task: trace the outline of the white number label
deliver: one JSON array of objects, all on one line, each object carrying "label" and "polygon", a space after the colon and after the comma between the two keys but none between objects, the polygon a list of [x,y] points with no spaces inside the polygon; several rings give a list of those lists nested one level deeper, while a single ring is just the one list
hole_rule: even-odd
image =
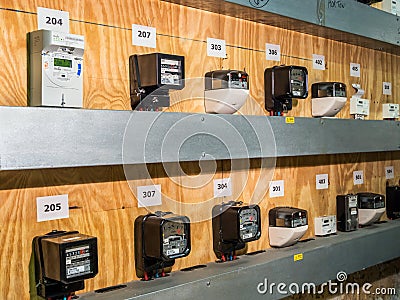
[{"label": "white number label", "polygon": [[269,194],[270,198],[276,197],[280,197],[284,196],[284,180],[279,180],[277,181],[271,181],[269,188]]},{"label": "white number label", "polygon": [[232,196],[232,185],[231,178],[224,178],[222,179],[216,179],[213,181],[214,185],[214,198],[228,196]]},{"label": "white number label", "polygon": [[69,218],[68,194],[63,195],[52,196],[42,197],[36,197],[37,213],[37,222],[60,219]]},{"label": "white number label", "polygon": [[152,185],[148,186],[139,186],[137,187],[137,191],[138,207],[144,207],[157,206],[162,204],[161,193],[161,185]]},{"label": "white number label", "polygon": [[266,43],[266,60],[279,61],[280,61],[281,57],[280,45]]},{"label": "white number label", "polygon": [[154,48],[156,48],[156,28],[136,24],[132,24],[132,45],[139,46]]},{"label": "white number label", "polygon": [[325,70],[325,56],[316,54],[313,54],[313,69],[320,70]]},{"label": "white number label", "polygon": [[392,95],[392,86],[391,82],[383,82],[383,95]]},{"label": "white number label", "polygon": [[218,57],[222,58],[226,58],[226,41],[224,40],[217,39],[211,38],[207,38],[207,56]]},{"label": "white number label", "polygon": [[60,32],[69,33],[69,12],[51,9],[40,7],[37,8],[38,27],[39,31],[41,29],[52,30]]},{"label": "white number label", "polygon": [[328,189],[328,174],[319,174],[317,175],[316,176],[316,189],[319,190],[324,189]]},{"label": "white number label", "polygon": [[350,76],[355,77],[360,77],[360,64],[356,63],[350,63]]},{"label": "white number label", "polygon": [[386,179],[394,179],[395,175],[394,177],[394,167],[392,166],[388,166],[386,167],[385,168],[385,173]]},{"label": "white number label", "polygon": [[364,183],[364,180],[363,171],[354,171],[353,174],[353,179],[354,185],[360,185]]}]

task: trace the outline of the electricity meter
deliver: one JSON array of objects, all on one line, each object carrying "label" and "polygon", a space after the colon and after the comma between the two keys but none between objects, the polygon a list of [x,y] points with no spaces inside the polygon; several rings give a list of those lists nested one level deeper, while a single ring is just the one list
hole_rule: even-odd
[{"label": "electricity meter", "polygon": [[269,242],[272,247],[283,247],[290,246],[294,244],[301,239],[302,236],[307,232],[308,228],[308,222],[307,211],[302,209],[290,207],[274,207],[269,212]]},{"label": "electricity meter", "polygon": [[353,194],[348,194],[346,195],[337,195],[336,199],[337,209],[337,230],[346,232],[357,230],[359,224],[358,205],[358,196]]},{"label": "electricity meter", "polygon": [[383,119],[393,120],[399,118],[399,104],[386,103],[388,104],[382,104],[383,110]]},{"label": "electricity meter", "polygon": [[308,95],[308,70],[304,67],[290,65],[292,66],[275,66],[271,68],[267,68],[264,73],[265,103],[265,109],[278,116],[282,113],[292,109],[292,98],[306,99]]},{"label": "electricity meter", "polygon": [[391,219],[395,219],[400,218],[400,186],[387,186],[386,189],[386,213],[388,218]]},{"label": "electricity meter", "polygon": [[214,206],[212,211],[213,245],[214,254],[222,261],[231,260],[235,259],[236,254],[235,251],[243,249],[246,243],[260,239],[261,233],[261,217],[259,205],[242,205],[241,202],[229,202]]},{"label": "electricity meter", "polygon": [[69,232],[61,231],[54,231],[42,236],[35,237],[33,241],[35,262],[35,276],[37,291],[37,295],[46,299],[50,298],[54,299],[59,298],[68,297],[75,291],[84,289],[84,280],[95,277],[98,272],[97,238],[82,234],[76,231]]},{"label": "electricity meter", "polygon": [[176,258],[180,258],[189,255],[191,249],[190,234],[190,221],[188,217],[176,215],[169,212],[157,212],[153,214],[136,217],[134,230],[135,238],[135,261],[136,273],[138,277],[147,280],[153,277],[165,276],[165,272],[170,272],[170,268],[174,265]]},{"label": "electricity meter", "polygon": [[320,82],[312,84],[312,117],[332,117],[336,115],[345,105],[347,100],[346,91],[346,86],[344,83],[336,82]]},{"label": "electricity meter", "polygon": [[170,107],[170,101],[169,90],[181,90],[185,86],[184,81],[185,77],[184,66],[184,57],[182,56],[160,53],[153,53],[141,55],[133,55],[129,57],[130,92],[131,106],[133,110],[146,111],[159,111],[163,107]]},{"label": "electricity meter", "polygon": [[206,113],[212,113],[233,114],[244,105],[249,95],[249,76],[245,71],[231,70],[215,70],[205,74],[205,109]]},{"label": "electricity meter", "polygon": [[28,73],[29,81],[28,97],[30,106],[76,107],[81,108],[83,101],[83,67],[84,37],[79,35],[46,30],[40,30],[29,33],[28,37],[29,41],[29,69]]},{"label": "electricity meter", "polygon": [[336,215],[331,215],[327,216],[315,217],[314,222],[315,235],[318,236],[326,236],[331,234],[335,234],[337,232],[336,221]]}]

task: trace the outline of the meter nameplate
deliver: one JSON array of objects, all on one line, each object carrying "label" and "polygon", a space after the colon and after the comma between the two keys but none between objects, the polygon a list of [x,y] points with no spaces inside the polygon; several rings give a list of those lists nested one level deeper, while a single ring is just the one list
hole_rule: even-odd
[{"label": "meter nameplate", "polygon": [[257,210],[253,208],[248,208],[250,209],[244,209],[239,213],[240,230],[239,234],[241,239],[244,241],[256,237],[259,231],[258,224],[258,218],[259,218]]},{"label": "meter nameplate", "polygon": [[66,259],[66,278],[68,279],[92,273],[91,266],[90,255],[90,249],[89,245],[82,246],[66,249],[65,253]]}]

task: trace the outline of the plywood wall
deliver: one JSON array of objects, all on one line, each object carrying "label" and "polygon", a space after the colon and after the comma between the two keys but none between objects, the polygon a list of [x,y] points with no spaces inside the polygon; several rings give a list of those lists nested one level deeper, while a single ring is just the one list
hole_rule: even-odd
[{"label": "plywood wall", "polygon": [[[148,166],[151,180],[138,175],[127,184],[122,166],[24,171],[0,171],[0,267],[2,274],[0,285],[0,299],[29,299],[29,281],[28,268],[33,237],[55,229],[74,230],[99,237],[99,276],[86,282],[88,291],[136,279],[134,265],[133,222],[138,215],[147,213],[146,209],[138,207],[134,192],[137,185],[162,184],[163,198],[177,200],[170,207],[179,211],[181,203],[197,203],[213,198],[212,179],[232,176],[235,197],[214,200],[218,202],[235,198],[247,202],[252,199],[260,202],[263,214],[263,234],[260,240],[249,245],[249,251],[268,248],[267,210],[277,205],[294,205],[310,211],[310,229],[304,238],[313,237],[313,216],[335,213],[335,196],[340,193],[367,191],[384,193],[385,181],[384,166],[394,166],[396,175],[392,183],[399,181],[400,153],[362,154],[286,158],[277,160],[275,170],[260,171],[261,160],[235,162],[233,171],[230,162],[219,162],[215,164],[216,171],[211,171],[194,178],[177,172],[180,166],[189,174],[196,175],[200,167],[196,162],[167,166],[173,171],[170,177],[161,164]],[[70,11],[71,32],[85,36],[84,108],[93,109],[129,109],[128,58],[131,54],[157,51],[184,55],[186,59],[186,78],[200,78],[205,72],[220,68],[245,69],[250,75],[252,100],[241,111],[246,114],[265,114],[263,107],[263,73],[265,68],[273,66],[273,62],[264,60],[265,42],[280,44],[283,56],[280,63],[302,65],[309,69],[309,82],[330,80],[361,84],[371,102],[371,119],[381,119],[381,103],[399,101],[400,58],[393,55],[228,17],[154,0],[139,1],[123,0],[117,2],[108,0],[53,1],[47,0],[25,1],[0,0],[0,57],[3,63],[0,72],[0,105],[15,106],[27,106],[26,33],[36,29],[36,7],[40,6]],[[177,261],[174,270],[215,260],[211,247],[211,222],[207,220],[192,225],[192,253],[186,258]],[[36,223],[36,196],[68,194],[71,208],[70,219]],[[157,30],[157,50],[131,46],[131,23],[155,26]],[[228,58],[223,60],[206,56],[206,37],[223,38],[227,43]],[[285,197],[268,198],[268,179],[285,180]],[[183,101],[169,110],[203,113],[202,101]],[[311,117],[310,99],[300,100],[289,115]],[[315,174],[328,173],[330,180],[329,190],[316,191],[315,186]],[[327,63],[325,72],[312,70],[312,53],[325,55]],[[365,184],[353,187],[352,174],[356,170],[364,170]],[[349,62],[361,63],[361,78],[349,77]],[[382,96],[382,81],[392,81],[393,96]],[[338,117],[349,118],[348,103]],[[206,217],[209,211],[198,211]],[[203,183],[198,189],[192,186]]]}]

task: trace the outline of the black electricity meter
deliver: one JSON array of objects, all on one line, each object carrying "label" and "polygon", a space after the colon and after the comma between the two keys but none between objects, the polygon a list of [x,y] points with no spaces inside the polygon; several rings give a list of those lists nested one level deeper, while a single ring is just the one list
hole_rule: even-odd
[{"label": "black electricity meter", "polygon": [[337,230],[347,232],[357,230],[359,225],[358,199],[358,196],[353,194],[349,194],[345,195],[337,195],[336,199],[337,209]]},{"label": "black electricity meter", "polygon": [[180,258],[189,255],[191,249],[190,234],[190,221],[188,217],[173,214],[169,212],[157,212],[153,214],[136,217],[134,228],[135,242],[135,257],[136,273],[138,277],[147,280],[153,277],[165,276],[165,272],[170,272],[170,268],[174,265],[176,258]]},{"label": "black electricity meter", "polygon": [[275,66],[271,68],[267,68],[264,73],[265,104],[265,109],[269,111],[274,115],[281,115],[282,113],[292,109],[292,98],[306,99],[308,95],[308,72],[306,67],[289,65],[290,66]]},{"label": "black electricity meter", "polygon": [[180,90],[184,88],[184,81],[185,77],[184,66],[184,58],[183,56],[160,53],[150,53],[152,54],[136,55],[130,56],[129,61],[130,87],[131,106],[133,110],[146,111],[157,111],[164,107],[170,107],[170,101],[169,90]]},{"label": "black electricity meter", "polygon": [[69,232],[61,231],[54,231],[42,236],[35,237],[33,241],[33,245],[35,261],[35,278],[37,290],[37,295],[46,299],[62,299],[67,298],[72,295],[75,291],[84,289],[84,280],[92,278],[98,273],[98,261],[97,238],[82,234],[76,231]]},{"label": "black electricity meter", "polygon": [[214,206],[212,211],[213,245],[213,249],[215,254],[220,261],[233,260],[236,258],[236,251],[245,248],[246,243],[257,240],[261,237],[261,217],[259,205],[244,205],[240,202],[230,201],[232,202],[224,203]]}]

